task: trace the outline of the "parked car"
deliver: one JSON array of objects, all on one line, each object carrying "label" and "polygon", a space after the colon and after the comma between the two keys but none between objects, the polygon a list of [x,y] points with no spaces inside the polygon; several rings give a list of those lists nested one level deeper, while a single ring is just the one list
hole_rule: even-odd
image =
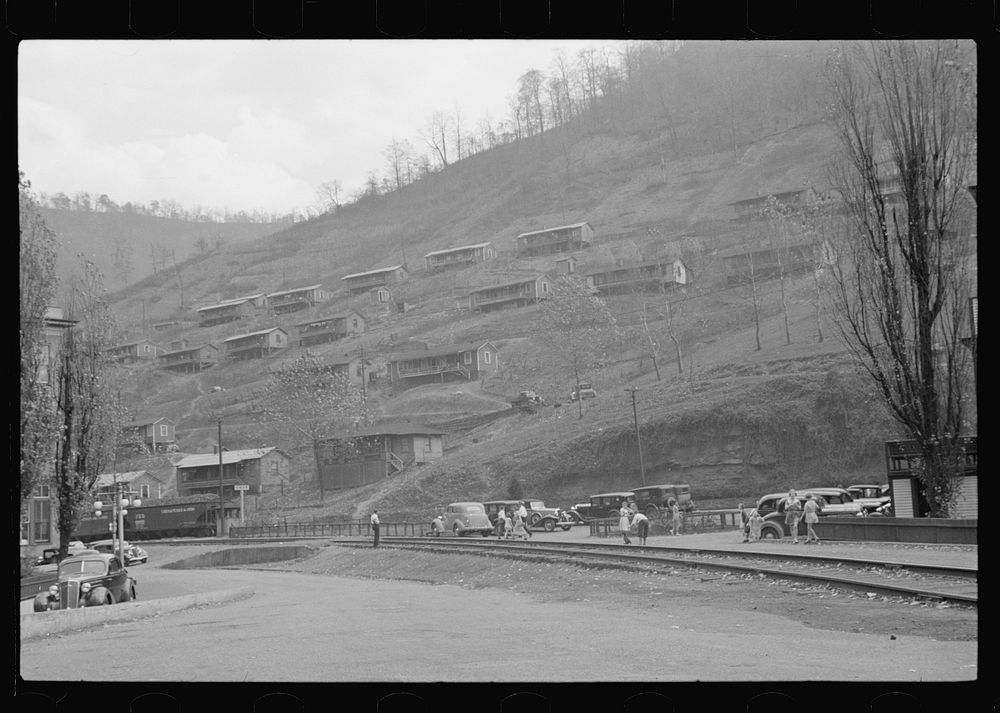
[{"label": "parked car", "polygon": [[[148,559],[148,553],[143,549],[136,545],[126,542],[123,542],[123,548],[125,555],[125,562],[126,566],[146,563]],[[92,542],[90,545],[91,548],[100,552],[113,554],[117,556],[117,552],[114,541],[109,539]]]},{"label": "parked car", "polygon": [[478,533],[485,537],[491,534],[494,528],[486,513],[484,505],[478,502],[458,502],[447,505],[444,515],[444,521],[445,529],[451,531],[454,535],[459,536]]},{"label": "parked car", "polygon": [[856,484],[848,486],[847,490],[858,504],[869,514],[873,513],[886,504],[891,502],[890,487],[888,484],[883,485],[863,484]]},{"label": "parked car", "polygon": [[[801,503],[805,502],[810,494],[819,499],[820,507],[819,516],[857,516],[862,514],[862,510],[845,489],[835,488],[812,488],[797,491],[797,496]],[[756,506],[758,511],[764,518],[761,528],[761,539],[780,539],[791,535],[785,522],[784,501],[788,493],[773,493],[761,497]],[[800,523],[800,535],[804,526]]]},{"label": "parked car", "polygon": [[591,504],[588,502],[572,505],[566,512],[568,517],[579,523],[585,523],[594,518],[591,515]]},{"label": "parked car", "polygon": [[546,507],[544,502],[540,500],[529,499],[523,501],[528,514],[528,525],[533,528],[541,528],[548,532],[552,532],[558,526],[567,532],[572,526],[573,520],[568,514],[564,513],[557,508]]},{"label": "parked car", "polygon": [[57,583],[35,596],[32,609],[37,612],[49,610],[66,609],[112,604],[136,599],[136,581],[112,554],[94,552],[86,554],[77,554],[58,563]]},{"label": "parked car", "polygon": [[597,394],[590,382],[579,382],[571,392],[569,400],[574,401],[597,397]]},{"label": "parked car", "polygon": [[695,509],[694,503],[691,498],[690,486],[686,484],[679,485],[669,484],[644,486],[631,489],[634,494],[634,500],[639,510],[651,518],[663,511],[668,511],[675,500],[682,511],[688,512]]},{"label": "parked car", "polygon": [[495,526],[498,513],[501,508],[505,509],[509,517],[515,509],[522,503],[518,500],[498,500],[496,501],[487,501],[483,503],[487,516],[492,524]]},{"label": "parked car", "polygon": [[516,398],[510,400],[512,407],[524,410],[531,411],[535,410],[535,408],[544,404],[544,400],[532,390],[521,390]]},{"label": "parked car", "polygon": [[[56,565],[58,561],[59,548],[45,548],[40,556],[35,561],[35,566],[50,565]],[[83,551],[88,551],[87,547],[82,541],[75,540],[69,542],[67,553],[68,557]]]},{"label": "parked car", "polygon": [[590,519],[603,519],[612,517],[617,518],[623,502],[633,498],[634,494],[632,491],[622,491],[618,492],[614,492],[592,495],[590,499]]}]

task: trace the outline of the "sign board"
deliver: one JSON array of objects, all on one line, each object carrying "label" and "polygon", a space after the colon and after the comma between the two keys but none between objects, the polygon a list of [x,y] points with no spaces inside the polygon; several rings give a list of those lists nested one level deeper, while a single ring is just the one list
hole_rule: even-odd
[{"label": "sign board", "polygon": [[236,484],[238,485],[234,485],[234,490],[237,491],[247,491],[250,489],[250,485],[246,484]]}]

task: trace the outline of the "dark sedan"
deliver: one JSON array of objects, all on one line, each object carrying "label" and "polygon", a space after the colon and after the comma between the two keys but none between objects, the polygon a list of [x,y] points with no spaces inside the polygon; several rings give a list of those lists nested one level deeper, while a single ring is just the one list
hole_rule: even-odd
[{"label": "dark sedan", "polygon": [[34,611],[79,608],[89,606],[107,605],[134,600],[136,596],[136,581],[112,554],[95,553],[91,554],[80,554],[64,559],[59,565],[56,583],[45,592],[39,593],[34,600]]}]

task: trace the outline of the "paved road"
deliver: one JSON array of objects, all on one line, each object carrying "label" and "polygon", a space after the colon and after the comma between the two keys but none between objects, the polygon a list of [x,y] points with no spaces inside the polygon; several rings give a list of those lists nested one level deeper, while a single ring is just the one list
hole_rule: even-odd
[{"label": "paved road", "polygon": [[[351,579],[300,573],[234,570],[172,571],[150,566],[138,574],[146,597],[178,586],[217,589],[252,585],[257,593],[248,600],[22,643],[21,674],[27,680],[306,681],[661,681],[850,680],[897,681],[975,680],[978,643],[874,635],[814,630],[789,618],[759,613],[748,621],[746,613],[681,601],[667,614],[573,602],[544,603],[509,591],[396,581]],[[497,634],[516,628],[525,645],[497,650]],[[674,654],[636,656],[637,642],[647,650]]]}]

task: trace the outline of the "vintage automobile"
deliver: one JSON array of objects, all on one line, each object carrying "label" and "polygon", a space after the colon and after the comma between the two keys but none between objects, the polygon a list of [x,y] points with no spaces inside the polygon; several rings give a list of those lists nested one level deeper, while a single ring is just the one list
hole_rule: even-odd
[{"label": "vintage automobile", "polygon": [[444,513],[444,525],[446,530],[450,530],[456,536],[479,533],[484,537],[489,536],[493,531],[493,526],[486,514],[484,504],[477,502],[459,502],[449,504]]},{"label": "vintage automobile", "polygon": [[578,523],[584,523],[589,521],[593,517],[590,515],[591,505],[588,501],[585,503],[578,503],[573,505],[565,511],[568,517]]},{"label": "vintage automobile", "polygon": [[881,508],[886,504],[891,502],[890,485],[856,484],[848,486],[847,490],[858,504],[869,514],[873,513]]},{"label": "vintage automobile", "polygon": [[589,519],[593,520],[598,519],[617,518],[623,503],[633,498],[635,494],[631,491],[608,492],[590,496]]},{"label": "vintage automobile", "polygon": [[661,511],[668,511],[675,500],[682,511],[689,512],[695,509],[694,503],[691,498],[690,486],[686,484],[660,484],[633,488],[634,500],[639,510],[643,512],[650,518],[659,515]]},{"label": "vintage automobile", "polygon": [[523,501],[528,514],[528,525],[533,528],[541,528],[548,532],[554,531],[556,527],[561,527],[565,532],[572,528],[574,520],[569,515],[556,508],[546,507],[544,502],[540,500],[528,499]]},{"label": "vintage automobile", "polygon": [[[813,488],[809,489],[796,490],[799,501],[804,503],[809,493],[821,498],[821,507],[820,514],[825,516],[836,515],[856,516],[863,513],[861,507],[857,504],[846,490],[835,488]],[[784,501],[788,493],[773,493],[762,496],[758,501],[756,507],[760,515],[766,518],[771,513],[784,514]]]},{"label": "vintage automobile", "polygon": [[590,382],[579,382],[571,392],[569,400],[574,401],[590,398],[594,398],[598,395]]},{"label": "vintage automobile", "polygon": [[35,612],[112,604],[136,599],[136,581],[113,555],[95,552],[91,554],[77,554],[61,561],[58,568],[57,582],[35,597],[33,607]]},{"label": "vintage automobile", "polygon": [[498,513],[501,508],[505,510],[510,517],[514,509],[518,508],[521,503],[519,500],[497,500],[495,501],[487,501],[483,503],[487,516],[492,524],[495,526]]},{"label": "vintage automobile", "polygon": [[[125,556],[125,562],[126,566],[146,563],[148,559],[148,553],[142,548],[126,541],[122,543]],[[113,554],[117,555],[114,540],[108,539],[90,543],[91,548],[100,552]]]},{"label": "vintage automobile", "polygon": [[[45,548],[40,556],[35,561],[35,566],[48,565],[56,565],[58,561],[59,548]],[[88,549],[81,540],[69,541],[67,556],[73,555],[77,553]]]},{"label": "vintage automobile", "polygon": [[533,412],[540,406],[544,405],[544,400],[532,390],[522,390],[515,398],[510,401],[512,407],[527,411]]}]

